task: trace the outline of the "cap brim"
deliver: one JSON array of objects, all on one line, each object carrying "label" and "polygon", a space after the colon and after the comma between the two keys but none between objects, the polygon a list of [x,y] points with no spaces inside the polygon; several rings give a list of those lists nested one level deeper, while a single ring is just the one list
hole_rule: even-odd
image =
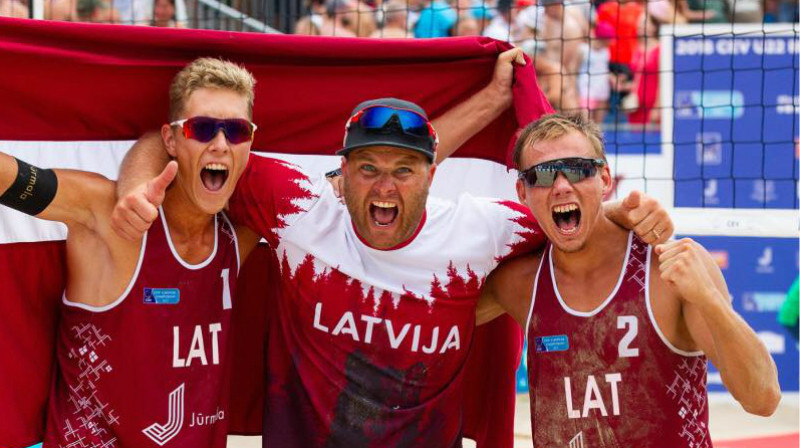
[{"label": "cap brim", "polygon": [[411,150],[423,154],[432,162],[435,160],[435,155],[418,147],[412,146],[390,141],[371,141],[371,142],[344,147],[336,152],[337,155],[345,156],[354,150],[371,147],[384,146],[394,147],[398,148]]}]

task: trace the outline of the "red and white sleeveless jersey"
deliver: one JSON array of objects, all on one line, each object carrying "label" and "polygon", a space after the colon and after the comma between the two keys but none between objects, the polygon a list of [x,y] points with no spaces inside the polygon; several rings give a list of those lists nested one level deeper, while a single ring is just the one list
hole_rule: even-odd
[{"label": "red and white sleeveless jersey", "polygon": [[570,309],[559,294],[553,272],[551,247],[545,250],[535,281],[533,301],[527,329],[529,382],[531,386],[531,410],[534,445],[538,448],[628,447],[699,448],[710,447],[706,382],[706,359],[702,352],[684,352],[671,345],[656,325],[649,294],[650,248],[630,232],[623,268],[614,292],[592,312],[580,312]]},{"label": "red and white sleeveless jersey", "polygon": [[230,320],[239,265],[236,235],[224,214],[215,216],[215,241],[213,251],[205,261],[193,266],[181,260],[172,243],[162,209],[159,216],[145,236],[134,276],[122,296],[107,306],[95,307],[73,302],[64,297],[57,339],[58,370],[51,395],[44,447],[148,448],[153,447],[222,448],[226,446],[228,414]]},{"label": "red and white sleeveless jersey", "polygon": [[490,271],[506,256],[540,247],[545,238],[526,209],[518,204],[463,196],[457,203],[429,197],[423,221],[412,239],[388,251],[370,247],[356,233],[346,206],[335,197],[330,185],[322,176],[311,178],[285,162],[253,155],[231,201],[231,217],[265,236],[277,251],[282,284],[268,346],[266,410],[264,416],[264,447],[288,448],[341,447],[356,448],[435,447],[446,448],[461,446],[463,387],[462,372],[472,340],[479,289]]}]

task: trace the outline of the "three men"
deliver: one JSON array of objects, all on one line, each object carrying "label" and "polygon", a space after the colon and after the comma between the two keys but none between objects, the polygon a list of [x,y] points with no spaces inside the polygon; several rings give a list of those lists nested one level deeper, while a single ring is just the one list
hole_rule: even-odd
[{"label": "three men", "polygon": [[[543,243],[542,234],[532,216],[517,203],[464,196],[455,203],[427,197],[436,168],[438,136],[423,110],[411,102],[392,99],[363,102],[353,112],[347,124],[342,163],[345,205],[340,202],[325,178],[312,176],[283,161],[253,156],[229,207],[236,221],[257,232],[244,240],[255,241],[262,235],[277,252],[281,271],[281,291],[276,308],[278,328],[269,340],[264,446],[298,447],[335,446],[460,446],[462,433],[461,405],[463,368],[474,330],[477,299],[484,279],[502,259],[532,250]],[[497,116],[511,101],[500,89],[467,107],[461,105],[438,120],[462,131],[448,133],[447,142],[463,141],[479,129],[468,120],[486,123],[485,116]],[[147,200],[137,193],[122,200],[120,215],[147,227]],[[161,148],[142,144],[130,160],[150,166],[141,173],[145,179],[158,172]],[[504,88],[510,88],[512,51],[501,56],[498,67]]]},{"label": "three men", "polygon": [[163,203],[153,225],[141,238],[126,240],[111,229],[111,215],[116,200],[115,183],[99,175],[67,170],[43,170],[0,153],[0,203],[43,219],[65,222],[68,227],[67,247],[68,278],[58,332],[57,352],[58,370],[49,405],[45,447],[80,446],[133,447],[161,446],[170,441],[177,446],[224,447],[227,439],[228,386],[229,380],[228,345],[232,304],[241,257],[234,229],[222,211],[245,166],[256,127],[251,121],[255,81],[251,74],[237,65],[213,59],[197,59],[175,76],[170,89],[170,122],[160,129],[164,147],[175,160],[153,184],[158,191],[175,181],[165,196],[150,192],[152,199]]},{"label": "three men", "polygon": [[480,320],[485,321],[506,310],[527,331],[532,423],[535,446],[605,446],[710,447],[706,385],[706,356],[719,368],[725,386],[749,413],[771,415],[781,398],[775,366],[764,345],[732,308],[723,276],[707,251],[689,238],[660,245],[653,252],[639,237],[608,220],[601,211],[601,202],[612,181],[599,129],[579,115],[554,115],[543,117],[522,131],[513,156],[520,173],[516,188],[521,202],[531,210],[550,242],[546,248],[511,261],[495,270],[487,281],[481,301]]}]

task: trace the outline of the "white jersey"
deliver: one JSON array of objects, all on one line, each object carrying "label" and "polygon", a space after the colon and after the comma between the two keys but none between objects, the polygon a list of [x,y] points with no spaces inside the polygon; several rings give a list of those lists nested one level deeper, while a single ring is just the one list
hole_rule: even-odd
[{"label": "white jersey", "polygon": [[269,384],[279,384],[268,393],[266,409],[281,409],[281,413],[265,414],[264,437],[280,446],[360,446],[365,440],[384,446],[453,446],[460,442],[461,420],[443,415],[460,415],[462,395],[460,378],[472,337],[478,293],[488,273],[505,257],[535,249],[544,241],[543,234],[527,210],[519,204],[464,195],[454,202],[429,197],[422,222],[410,240],[388,251],[370,247],[358,236],[347,210],[324,177],[309,177],[285,161],[253,156],[231,201],[232,218],[265,236],[276,251],[281,268],[282,291],[278,304],[281,346],[270,346],[268,364]]}]

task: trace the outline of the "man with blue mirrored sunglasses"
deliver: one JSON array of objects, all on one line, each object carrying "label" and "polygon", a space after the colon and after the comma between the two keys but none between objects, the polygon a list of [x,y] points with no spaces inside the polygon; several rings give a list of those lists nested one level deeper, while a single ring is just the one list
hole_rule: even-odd
[{"label": "man with blue mirrored sunglasses", "polygon": [[363,102],[355,108],[346,126],[341,163],[344,204],[340,203],[326,179],[305,173],[299,167],[273,159],[253,156],[230,204],[231,216],[245,227],[243,245],[248,246],[263,236],[276,251],[280,264],[280,294],[276,306],[276,328],[269,342],[267,366],[269,383],[264,424],[264,446],[298,447],[363,447],[460,446],[464,424],[462,408],[464,367],[475,328],[475,309],[481,284],[500,260],[531,250],[542,244],[542,232],[525,208],[514,202],[465,196],[455,203],[428,196],[438,163],[510,105],[512,61],[522,56],[518,49],[500,55],[492,83],[482,92],[430,123],[426,111],[411,102],[389,98]]}]

